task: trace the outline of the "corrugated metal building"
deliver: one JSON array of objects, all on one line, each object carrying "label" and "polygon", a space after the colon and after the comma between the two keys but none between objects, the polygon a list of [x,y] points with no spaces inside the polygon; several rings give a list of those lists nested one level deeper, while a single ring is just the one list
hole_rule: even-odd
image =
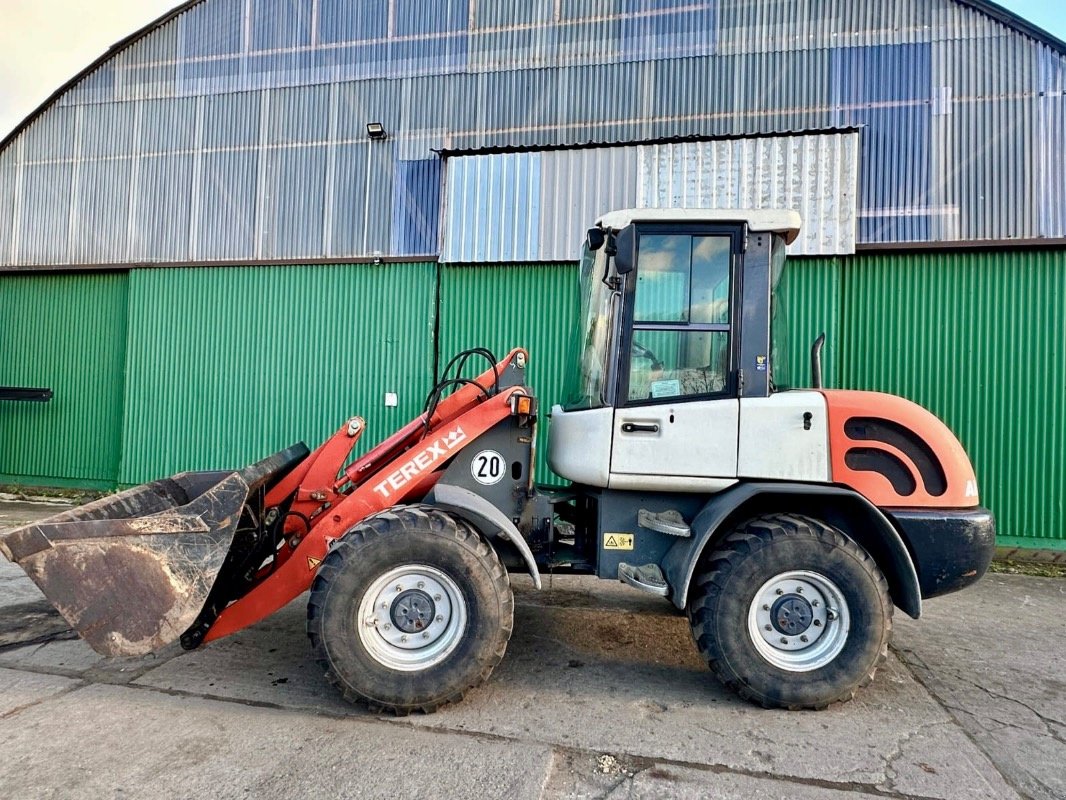
[{"label": "corrugated metal building", "polygon": [[[817,331],[827,330],[830,383],[903,393],[939,413],[960,435],[976,463],[985,501],[999,514],[1003,542],[1066,549],[1066,406],[1058,380],[1066,371],[1066,45],[984,0],[245,0],[196,0],[128,38],[67,84],[0,145],[0,384],[51,386],[51,404],[0,404],[0,482],[105,487],[139,482],[178,469],[237,465],[300,438],[313,442],[356,411],[369,417],[374,440],[415,414],[441,360],[463,345],[530,346],[538,389],[550,401],[560,392],[573,310],[576,247],[589,223],[606,209],[629,206],[790,207],[807,223],[788,272],[796,367]],[[366,124],[381,123],[387,138],[370,139]],[[384,391],[398,393],[399,407],[384,407]]]}]

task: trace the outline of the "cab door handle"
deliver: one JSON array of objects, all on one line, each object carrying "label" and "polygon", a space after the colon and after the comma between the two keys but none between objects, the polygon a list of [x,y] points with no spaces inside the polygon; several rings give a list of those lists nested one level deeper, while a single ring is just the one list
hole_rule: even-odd
[{"label": "cab door handle", "polygon": [[659,433],[659,424],[650,424],[626,422],[621,425],[622,432],[627,433]]}]

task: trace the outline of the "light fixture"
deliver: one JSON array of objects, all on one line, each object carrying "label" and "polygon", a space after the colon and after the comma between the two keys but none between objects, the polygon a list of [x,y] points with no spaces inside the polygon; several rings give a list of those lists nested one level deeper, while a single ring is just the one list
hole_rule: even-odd
[{"label": "light fixture", "polygon": [[379,122],[371,122],[366,124],[367,133],[370,139],[375,140],[382,140],[387,138],[387,132],[385,129],[383,124]]}]

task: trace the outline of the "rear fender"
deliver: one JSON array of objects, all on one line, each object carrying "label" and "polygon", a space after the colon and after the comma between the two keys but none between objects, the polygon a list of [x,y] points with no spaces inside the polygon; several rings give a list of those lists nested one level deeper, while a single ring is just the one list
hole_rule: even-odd
[{"label": "rear fender", "polygon": [[524,561],[537,589],[542,589],[540,573],[531,549],[513,522],[491,503],[470,490],[450,484],[437,483],[423,501],[465,520],[483,534],[497,551],[501,546],[512,548]]},{"label": "rear fender", "polygon": [[916,620],[921,615],[922,605],[918,576],[913,559],[898,531],[880,510],[856,492],[833,486],[805,484],[752,482],[740,484],[713,497],[696,516],[691,525],[693,537],[678,540],[668,552],[661,565],[668,583],[672,588],[672,600],[679,609],[684,609],[695,570],[704,553],[708,553],[743,520],[773,512],[790,512],[810,515],[836,527],[863,547],[875,561],[887,580],[894,604]]}]

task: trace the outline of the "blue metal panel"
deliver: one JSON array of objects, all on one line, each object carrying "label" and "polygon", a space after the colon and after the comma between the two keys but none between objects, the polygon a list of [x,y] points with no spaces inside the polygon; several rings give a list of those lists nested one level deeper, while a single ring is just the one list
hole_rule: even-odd
[{"label": "blue metal panel", "polygon": [[432,35],[466,30],[470,5],[469,0],[395,0],[396,32],[399,37]]},{"label": "blue metal panel", "polygon": [[14,213],[17,171],[13,151],[0,152],[0,263],[14,261],[14,255],[12,251],[12,236],[14,229]]},{"label": "blue metal panel", "polygon": [[465,32],[441,35],[430,39],[411,38],[391,40],[388,52],[388,73],[395,76],[403,76],[434,73],[447,73],[464,69],[467,63],[469,44],[469,36]]},{"label": "blue metal panel", "polygon": [[197,122],[199,101],[197,98],[177,98],[162,100],[148,100],[143,103],[142,110],[138,148],[142,154],[154,154],[196,150],[198,146]]},{"label": "blue metal panel", "polygon": [[203,126],[202,141],[205,149],[244,147],[252,147],[257,145],[260,139],[262,93],[241,93],[236,95],[218,95],[208,96],[203,99]]},{"label": "blue metal panel", "polygon": [[399,161],[396,165],[396,175],[393,184],[393,215],[391,252],[435,254],[438,250],[439,205],[441,188],[442,162],[435,158],[415,161]]},{"label": "blue metal panel", "polygon": [[132,193],[129,259],[134,262],[157,260],[176,262],[188,261],[191,257],[190,247],[191,235],[192,209],[188,199],[192,194],[195,156],[187,154],[172,154],[161,156],[142,158],[139,167],[139,191]]},{"label": "blue metal panel", "polygon": [[621,59],[626,60],[643,60],[666,57],[676,59],[685,56],[699,56],[712,54],[715,49],[715,40],[718,23],[717,2],[694,3],[689,0],[621,0]]},{"label": "blue metal panel", "polygon": [[15,234],[17,245],[15,257],[17,263],[32,264],[46,264],[63,263],[69,260],[69,225],[71,214],[71,190],[74,167],[71,163],[45,163],[21,167],[20,194],[12,208],[19,211]]},{"label": "blue metal panel", "polygon": [[202,179],[205,185],[217,188],[203,193],[198,216],[194,221],[198,232],[194,257],[198,260],[233,259],[255,252],[256,230],[256,184],[260,155],[254,151],[221,151],[202,155]]},{"label": "blue metal panel", "polygon": [[330,86],[303,87],[275,89],[265,92],[263,96],[269,110],[265,124],[264,141],[267,145],[286,144],[320,143],[328,140],[331,111]]},{"label": "blue metal panel", "polygon": [[865,242],[924,241],[930,238],[931,219],[930,200],[930,133],[931,49],[928,44],[899,44],[833,50],[831,84],[837,124],[843,126],[863,126],[860,177],[860,216],[859,239]]},{"label": "blue metal panel", "polygon": [[222,95],[226,93],[237,93],[248,87],[244,78],[244,59],[241,55],[216,59],[184,62],[179,75],[177,92],[181,94]]},{"label": "blue metal panel", "polygon": [[[59,107],[41,119],[28,129],[22,139],[22,156],[27,161],[42,161],[65,160],[75,157],[75,127],[78,110],[72,107]],[[11,149],[9,157],[14,158],[15,153]]]},{"label": "blue metal panel", "polygon": [[1066,237],[1066,172],[1061,161],[1066,150],[1066,64],[1060,56],[1044,46],[1039,52],[1037,118],[1034,128],[1034,150],[1038,159],[1037,172],[1040,182],[1036,192],[1036,205],[1039,216],[1038,234],[1043,237]]},{"label": "blue metal panel", "polygon": [[80,143],[79,155],[86,160],[131,154],[133,150],[135,113],[136,109],[133,104],[100,104],[98,105],[86,105],[79,109],[81,120],[79,127]]},{"label": "blue metal panel", "polygon": [[352,42],[369,39],[385,38],[388,34],[389,0],[362,0],[358,3],[353,3],[349,0],[318,0],[318,41],[325,44]]},{"label": "blue metal panel", "polygon": [[209,57],[238,54],[242,51],[244,34],[245,0],[213,0],[213,2],[195,5],[175,22],[180,32],[179,39],[180,52],[184,58]]},{"label": "blue metal panel", "polygon": [[251,6],[251,50],[256,51],[298,47],[311,45],[312,4],[298,0],[256,0]]},{"label": "blue metal panel", "polygon": [[74,200],[75,227],[71,230],[73,258],[77,263],[89,264],[128,260],[127,251],[127,240],[129,204],[129,189],[133,161],[127,158],[104,161],[91,161],[80,165],[76,178]]},{"label": "blue metal panel", "polygon": [[266,182],[260,222],[257,227],[260,232],[260,259],[276,260],[298,256],[306,252],[322,252],[327,154],[325,146],[275,149],[266,153],[262,179]]}]

